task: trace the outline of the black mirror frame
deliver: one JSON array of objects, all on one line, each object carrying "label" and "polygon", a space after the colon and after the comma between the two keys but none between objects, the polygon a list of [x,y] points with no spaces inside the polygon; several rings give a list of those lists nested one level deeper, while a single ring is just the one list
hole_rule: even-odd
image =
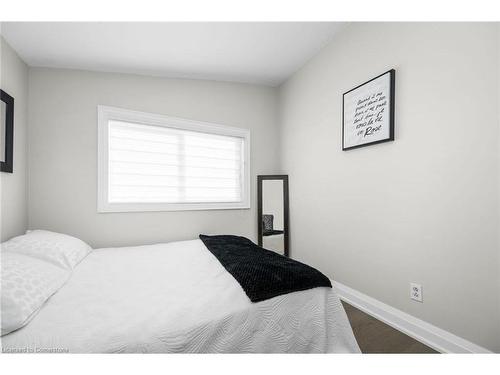
[{"label": "black mirror frame", "polygon": [[0,100],[6,104],[5,133],[5,152],[4,161],[0,161],[0,170],[3,172],[13,173],[13,148],[14,126],[14,98],[12,97],[4,91],[0,89]]},{"label": "black mirror frame", "polygon": [[263,241],[262,214],[263,209],[262,192],[263,180],[283,180],[284,220],[283,224],[284,236],[284,256],[289,257],[290,250],[289,239],[289,196],[288,175],[257,175],[258,209],[257,215],[258,227],[258,245],[262,247]]}]

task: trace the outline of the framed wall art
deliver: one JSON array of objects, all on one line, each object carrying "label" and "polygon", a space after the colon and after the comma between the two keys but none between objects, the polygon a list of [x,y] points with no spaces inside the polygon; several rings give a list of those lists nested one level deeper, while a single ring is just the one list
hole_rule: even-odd
[{"label": "framed wall art", "polygon": [[342,147],[343,151],[394,140],[394,112],[395,90],[395,70],[392,69],[352,89],[343,94],[342,138]]},{"label": "framed wall art", "polygon": [[13,173],[13,157],[14,115],[14,98],[2,90],[0,90],[0,170],[4,172]]}]

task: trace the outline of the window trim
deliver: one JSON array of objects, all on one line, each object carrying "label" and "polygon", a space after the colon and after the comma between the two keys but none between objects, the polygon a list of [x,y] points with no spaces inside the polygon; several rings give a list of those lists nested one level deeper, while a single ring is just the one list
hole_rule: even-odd
[{"label": "window trim", "polygon": [[[213,210],[250,209],[250,130],[211,123],[137,111],[107,106],[97,105],[98,116],[97,191],[97,209],[98,213],[115,212],[133,212],[166,211]],[[238,202],[216,202],[194,203],[157,203],[153,202],[137,203],[126,202],[122,203],[109,203],[108,198],[109,187],[108,180],[108,162],[109,158],[108,145],[108,124],[109,120],[132,122],[147,125],[152,125],[213,134],[239,137],[244,139],[244,155],[242,183],[242,200]]]}]

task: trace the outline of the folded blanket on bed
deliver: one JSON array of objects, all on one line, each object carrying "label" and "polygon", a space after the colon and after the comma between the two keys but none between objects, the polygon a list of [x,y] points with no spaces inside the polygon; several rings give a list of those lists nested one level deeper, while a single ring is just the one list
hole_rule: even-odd
[{"label": "folded blanket on bed", "polygon": [[314,268],[271,251],[261,248],[245,237],[226,235],[209,236],[200,234],[199,236],[207,248],[219,261],[230,274],[236,279],[252,302],[258,302],[284,294],[319,287],[331,287],[331,282],[327,277]]}]

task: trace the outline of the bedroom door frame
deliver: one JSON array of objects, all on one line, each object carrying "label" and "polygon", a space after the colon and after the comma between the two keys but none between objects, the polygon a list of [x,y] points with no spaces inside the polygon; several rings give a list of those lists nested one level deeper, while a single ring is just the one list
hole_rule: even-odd
[{"label": "bedroom door frame", "polygon": [[262,198],[263,188],[263,181],[268,180],[281,180],[283,183],[283,209],[284,215],[283,219],[284,243],[284,256],[289,257],[290,252],[289,239],[289,180],[288,175],[258,175],[257,178],[258,209],[257,215],[258,227],[258,245],[262,247],[263,241],[262,214],[263,214],[263,202]]}]

